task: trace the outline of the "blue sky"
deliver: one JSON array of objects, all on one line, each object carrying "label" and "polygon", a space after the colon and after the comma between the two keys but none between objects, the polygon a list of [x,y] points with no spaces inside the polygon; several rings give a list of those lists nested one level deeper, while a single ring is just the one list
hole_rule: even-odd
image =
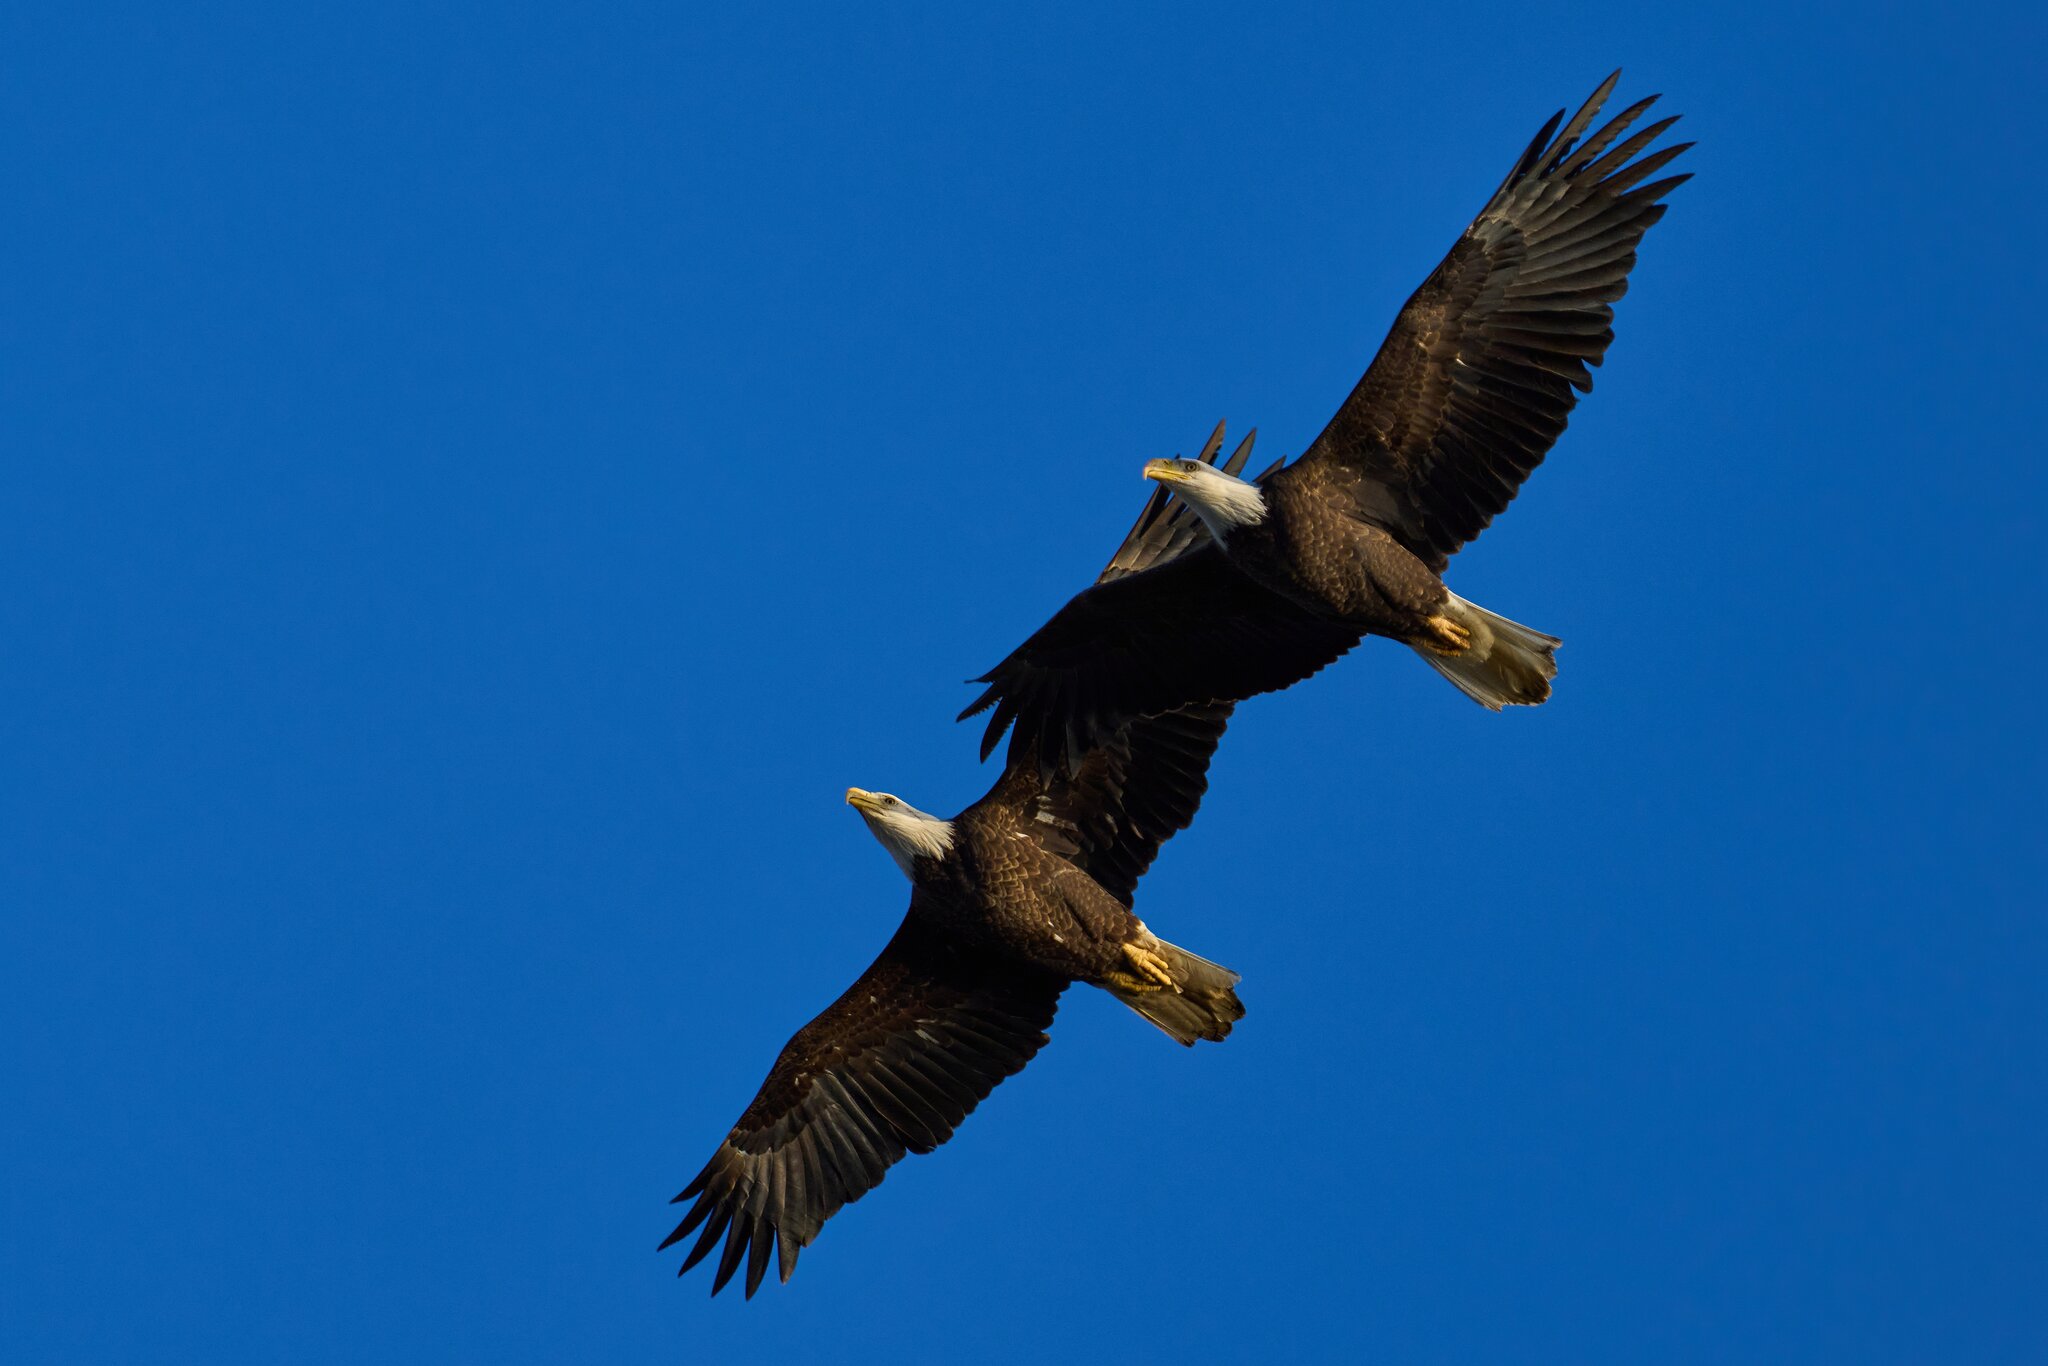
[{"label": "blue sky", "polygon": [[[1998,7],[1513,7],[1509,6],[843,7],[41,6],[0,17],[0,444],[0,1085],[0,1331],[17,1361],[987,1360],[2021,1361],[2048,1353],[2040,722],[2042,221],[2041,19]],[[745,1305],[653,1251],[691,1177],[792,1031],[864,965],[902,913],[903,881],[838,796],[856,782],[950,812],[984,790],[959,681],[991,664],[1099,567],[1143,497],[1142,460],[1195,449],[1218,417],[1298,451],[1357,376],[1392,317],[1540,122],[1615,67],[1684,114],[1692,181],[1648,241],[1597,389],[1521,500],[1452,569],[1460,593],[1566,638],[1553,704],[1492,717],[1390,645],[1239,713],[1202,814],[1139,891],[1161,934],[1241,969],[1249,1017],[1225,1046],[1181,1052],[1105,997],[1072,995],[1046,1052],[931,1156],[832,1223],[791,1282]]]}]

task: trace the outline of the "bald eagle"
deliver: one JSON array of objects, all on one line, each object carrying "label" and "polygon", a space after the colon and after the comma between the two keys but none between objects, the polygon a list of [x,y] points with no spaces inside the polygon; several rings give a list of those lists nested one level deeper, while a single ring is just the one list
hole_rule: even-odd
[{"label": "bald eagle", "polygon": [[988,685],[960,719],[994,708],[981,743],[985,759],[1014,721],[1013,747],[1036,750],[1042,768],[1071,763],[1127,720],[1210,697],[1237,700],[1289,686],[1328,665],[1369,634],[1406,642],[1462,692],[1488,709],[1542,703],[1550,694],[1557,640],[1459,598],[1441,580],[1450,556],[1486,528],[1549,450],[1611,341],[1612,303],[1624,294],[1640,238],[1664,214],[1663,198],[1689,176],[1648,180],[1691,143],[1644,152],[1676,119],[1662,119],[1617,142],[1657,97],[1634,103],[1581,143],[1620,76],[1617,70],[1560,129],[1562,110],[1545,124],[1455,246],[1405,305],[1365,375],[1303,456],[1248,480],[1214,460],[1221,433],[1198,460],[1152,460],[1143,473],[1162,485],[1108,570],[977,683]]},{"label": "bald eagle", "polygon": [[1211,703],[1134,721],[1066,775],[1044,780],[1035,764],[1011,765],[987,795],[949,821],[926,813],[889,794],[851,788],[845,797],[913,883],[909,910],[893,938],[854,985],[789,1040],[754,1099],[701,1172],[675,1200],[695,1200],[662,1249],[702,1229],[680,1269],[686,1272],[726,1238],[711,1289],[715,1295],[746,1261],[745,1296],[755,1294],[774,1251],[784,1282],[826,1219],[873,1188],[906,1152],[927,1153],[944,1141],[995,1085],[1022,1068],[1044,1043],[1060,995],[1075,980],[1104,988],[1181,1044],[1223,1039],[1244,1012],[1233,987],[1239,975],[1156,937],[1130,909],[1136,884],[1166,839],[1189,824],[1206,788],[1206,770],[1232,708]]}]

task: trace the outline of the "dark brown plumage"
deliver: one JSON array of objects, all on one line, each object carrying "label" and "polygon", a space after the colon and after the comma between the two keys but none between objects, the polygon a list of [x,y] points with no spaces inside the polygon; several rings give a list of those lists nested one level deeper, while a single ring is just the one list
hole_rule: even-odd
[{"label": "dark brown plumage", "polygon": [[1034,766],[1010,766],[987,795],[947,824],[889,797],[855,789],[848,795],[913,879],[910,911],[881,955],[842,996],[789,1040],[757,1095],[712,1158],[677,1199],[694,1201],[662,1248],[697,1233],[684,1272],[724,1241],[712,1287],[714,1295],[746,1263],[745,1294],[754,1295],[773,1256],[783,1281],[831,1214],[875,1187],[906,1152],[926,1153],[946,1140],[977,1104],[1042,1048],[1061,993],[1074,980],[1102,986],[1180,1042],[1223,1038],[1243,1012],[1232,987],[1237,975],[1155,938],[1129,908],[1136,885],[1163,842],[1191,822],[1206,787],[1206,768],[1228,720],[1229,704],[1207,704],[1133,722],[1086,756],[1070,775],[1043,780]]},{"label": "dark brown plumage", "polygon": [[1361,381],[1302,457],[1247,482],[1234,478],[1247,449],[1217,468],[1220,431],[1198,461],[1155,461],[1146,472],[1164,484],[1107,570],[981,681],[988,686],[961,718],[992,708],[981,749],[985,758],[1013,722],[1016,747],[1034,752],[1045,769],[1069,765],[1127,720],[1209,697],[1237,700],[1293,684],[1329,664],[1369,633],[1405,641],[1470,697],[1492,708],[1547,699],[1556,640],[1458,599],[1439,578],[1450,557],[1504,509],[1557,438],[1611,340],[1612,302],[1623,295],[1640,238],[1665,212],[1661,199],[1688,176],[1649,179],[1690,143],[1642,154],[1673,119],[1621,136],[1656,98],[1641,100],[1586,137],[1620,74],[1614,73],[1561,129],[1562,112],[1547,122],[1471,225],[1406,305]]}]

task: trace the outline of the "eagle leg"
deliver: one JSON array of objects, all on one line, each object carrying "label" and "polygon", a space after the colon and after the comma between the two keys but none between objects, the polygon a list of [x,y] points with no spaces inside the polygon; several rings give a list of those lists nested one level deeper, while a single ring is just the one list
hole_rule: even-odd
[{"label": "eagle leg", "polygon": [[1127,943],[1121,945],[1121,953],[1131,971],[1112,973],[1117,985],[1129,990],[1151,991],[1175,987],[1175,981],[1170,965],[1164,957],[1141,944]]},{"label": "eagle leg", "polygon": [[1431,632],[1415,642],[1423,648],[1438,654],[1455,656],[1466,652],[1471,646],[1473,637],[1470,629],[1447,616],[1437,615],[1426,618],[1425,625]]}]

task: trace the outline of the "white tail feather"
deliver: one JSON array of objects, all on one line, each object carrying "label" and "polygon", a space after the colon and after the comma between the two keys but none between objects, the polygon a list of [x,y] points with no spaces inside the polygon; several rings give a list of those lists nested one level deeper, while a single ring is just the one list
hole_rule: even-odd
[{"label": "white tail feather", "polygon": [[1469,649],[1458,655],[1441,655],[1417,645],[1416,652],[1464,694],[1495,712],[1507,705],[1537,705],[1548,699],[1557,669],[1553,652],[1561,641],[1486,610],[1450,593],[1442,613],[1467,629],[1473,637]]}]

